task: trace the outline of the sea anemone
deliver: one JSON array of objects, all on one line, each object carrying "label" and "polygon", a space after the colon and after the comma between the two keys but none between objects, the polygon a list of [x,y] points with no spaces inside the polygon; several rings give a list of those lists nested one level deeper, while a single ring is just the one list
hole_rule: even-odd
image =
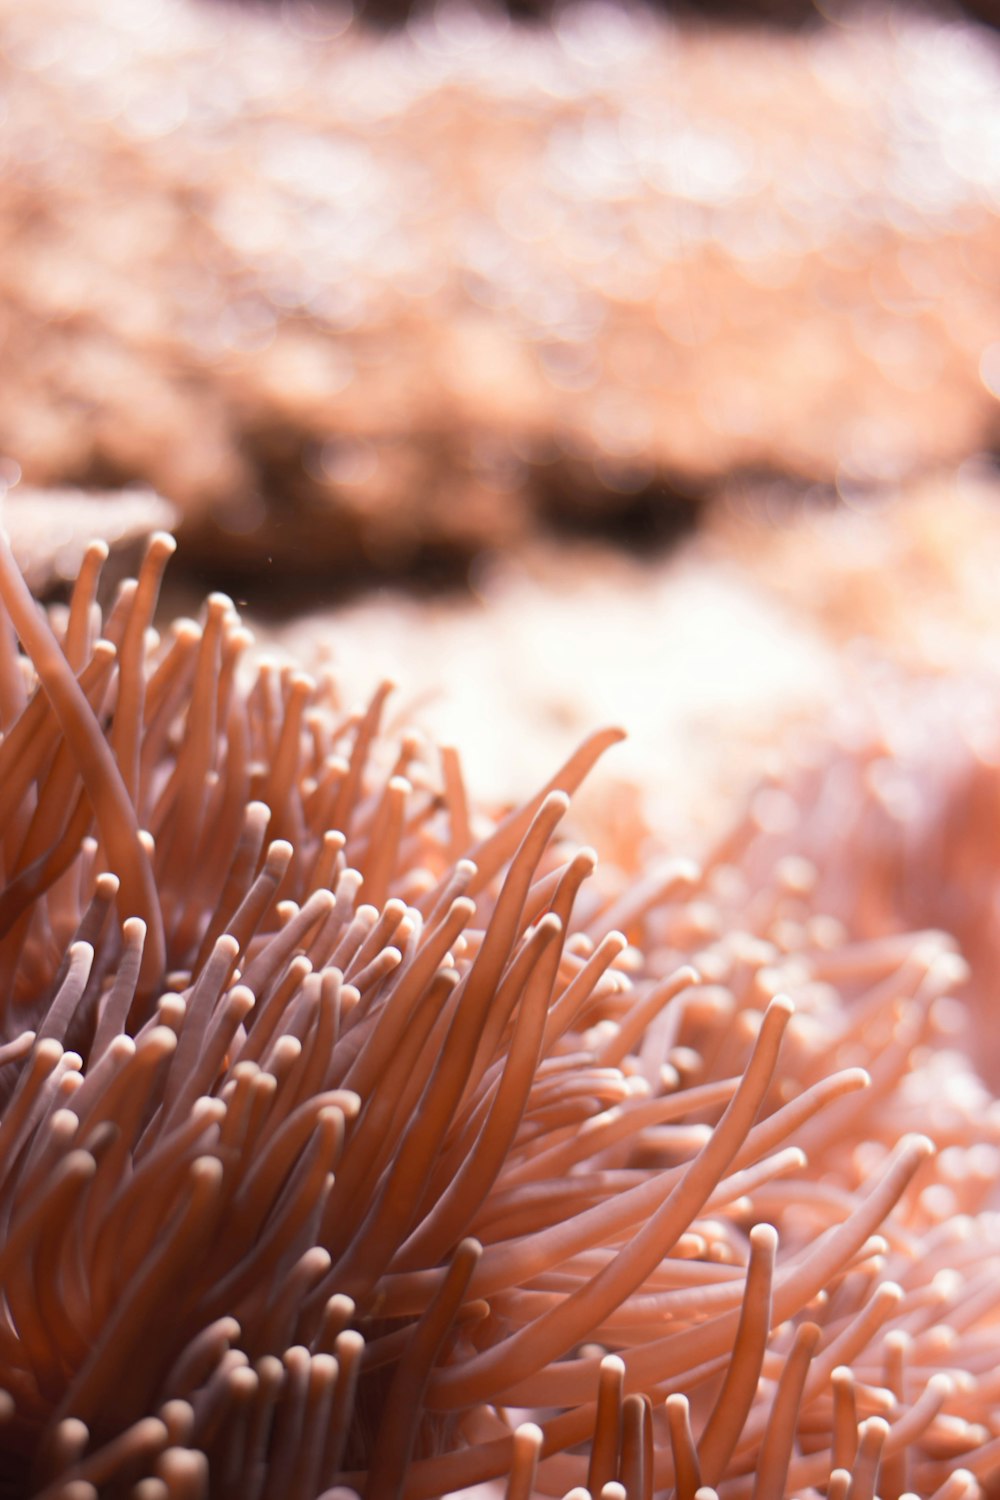
[{"label": "sea anemone", "polygon": [[42,1500],[334,1500],[425,1500],[479,1487],[508,1500],[786,1495],[972,1497],[1000,1483],[996,1221],[990,1211],[1000,1119],[988,1093],[948,1044],[962,962],[940,932],[853,934],[814,905],[815,866],[785,854],[751,881],[742,834],[702,869],[678,859],[645,870],[623,850],[595,876],[596,856],[560,835],[570,795],[619,731],[595,733],[531,801],[493,820],[468,806],[458,754],[385,729],[386,684],[358,711],[343,706],[333,681],[248,655],[250,640],[227,597],[211,595],[201,621],[151,629],[170,538],[158,536],[102,623],[96,601],[103,547],[90,547],[67,610],[42,614],[0,542],[0,797],[2,801],[0,1124],[0,1496]]}]

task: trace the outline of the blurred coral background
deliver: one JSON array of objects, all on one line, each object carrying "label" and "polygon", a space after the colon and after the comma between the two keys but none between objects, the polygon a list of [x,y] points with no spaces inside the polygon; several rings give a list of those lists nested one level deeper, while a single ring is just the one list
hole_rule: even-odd
[{"label": "blurred coral background", "polygon": [[632,737],[602,774],[589,816],[599,824],[641,788],[648,828],[697,849],[804,727],[832,725],[847,703],[871,718],[885,672],[979,683],[993,674],[999,610],[995,464],[1000,388],[1000,50],[986,2],[962,12],[883,2],[860,8],[796,3],[641,9],[585,0],[529,13],[455,4],[351,12],[340,4],[4,0],[0,10],[0,329],[0,480],[8,489],[5,518],[36,591],[58,591],[96,529],[127,550],[152,528],[176,521],[180,548],[166,608],[193,606],[206,585],[230,589],[265,643],[336,664],[361,693],[381,673],[403,683],[402,709],[462,746],[474,790],[494,802],[524,794],[594,722],[622,721]]}]

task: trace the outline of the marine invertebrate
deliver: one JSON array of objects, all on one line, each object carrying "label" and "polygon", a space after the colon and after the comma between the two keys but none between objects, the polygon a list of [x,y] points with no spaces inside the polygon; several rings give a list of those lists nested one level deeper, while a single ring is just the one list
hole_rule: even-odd
[{"label": "marine invertebrate", "polygon": [[425,7],[405,32],[380,39],[339,11],[162,0],[156,48],[129,9],[93,0],[2,0],[0,61],[10,152],[0,163],[6,361],[0,371],[0,451],[17,455],[31,484],[147,482],[179,505],[186,545],[253,578],[267,555],[287,571],[409,573],[421,559],[462,565],[482,550],[521,544],[556,517],[619,528],[642,549],[647,527],[735,473],[783,474],[864,491],[995,448],[997,292],[994,140],[1000,79],[993,36],[977,26],[917,11],[824,21],[790,34],[685,24],[630,4],[565,3],[547,26],[515,27],[487,8]]},{"label": "marine invertebrate", "polygon": [[359,711],[340,705],[334,684],[267,661],[242,670],[248,638],[224,596],[160,638],[150,627],[170,540],[159,536],[103,622],[94,603],[102,547],[90,548],[67,612],[45,620],[0,543],[0,784],[2,788],[0,1221],[2,1496],[54,1500],[343,1496],[433,1498],[485,1483],[510,1496],[798,1493],[972,1496],[999,1472],[1000,1392],[993,1371],[996,1235],[981,1154],[999,1129],[984,1093],[923,1098],[936,1079],[933,1046],[957,963],[947,939],[921,933],[858,944],[810,909],[808,868],[787,860],[753,891],[733,866],[607,870],[558,833],[572,791],[618,731],[593,735],[531,802],[492,822],[468,807],[456,753],[384,733],[385,686]]}]

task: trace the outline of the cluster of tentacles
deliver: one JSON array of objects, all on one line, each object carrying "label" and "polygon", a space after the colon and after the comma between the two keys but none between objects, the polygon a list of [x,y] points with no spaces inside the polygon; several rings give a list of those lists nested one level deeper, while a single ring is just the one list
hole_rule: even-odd
[{"label": "cluster of tentacles", "polygon": [[987,1091],[950,1045],[962,962],[939,932],[852,934],[815,908],[813,866],[762,848],[763,819],[701,870],[680,860],[643,872],[617,857],[605,868],[559,834],[569,796],[618,731],[595,734],[530,803],[493,822],[468,807],[456,753],[383,728],[387,688],[357,712],[342,706],[333,682],[248,656],[249,637],[222,595],[161,636],[151,626],[170,539],[159,537],[102,622],[95,600],[103,548],[91,547],[67,609],[41,613],[0,543],[0,837],[4,883],[0,904],[0,1496],[40,1500],[314,1500],[321,1495],[426,1500],[479,1486],[512,1500],[538,1494],[607,1500],[817,1494],[852,1500],[915,1494],[965,1500],[1000,1484],[999,1229],[991,1213],[1000,1119]]}]

